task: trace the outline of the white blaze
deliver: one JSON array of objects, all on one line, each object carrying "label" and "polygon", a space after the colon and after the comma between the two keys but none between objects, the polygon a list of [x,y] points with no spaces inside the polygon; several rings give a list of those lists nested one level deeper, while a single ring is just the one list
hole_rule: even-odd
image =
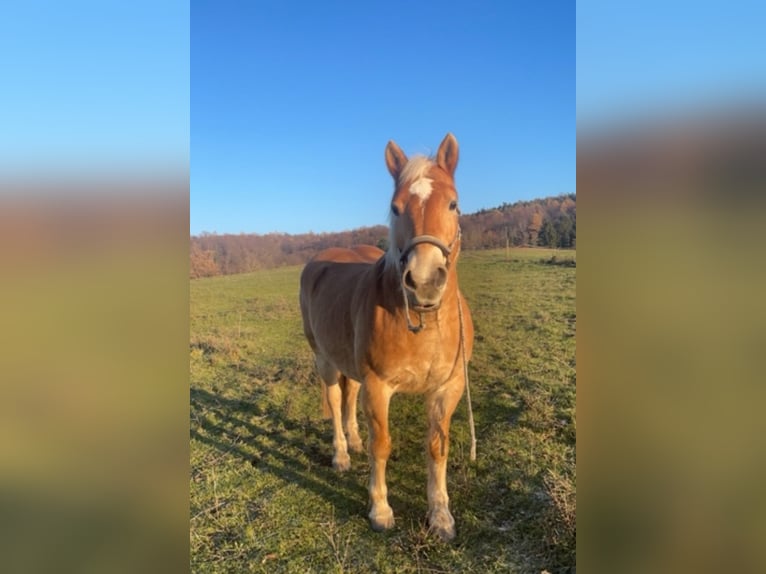
[{"label": "white blaze", "polygon": [[411,184],[409,190],[410,194],[418,196],[422,202],[426,201],[430,195],[432,191],[432,180],[426,177],[422,177]]}]

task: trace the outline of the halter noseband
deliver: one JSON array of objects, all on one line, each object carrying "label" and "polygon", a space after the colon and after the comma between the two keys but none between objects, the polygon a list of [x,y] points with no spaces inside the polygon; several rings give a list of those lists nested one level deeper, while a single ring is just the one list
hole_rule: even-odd
[{"label": "halter noseband", "polygon": [[444,255],[447,261],[446,264],[448,268],[451,262],[449,258],[456,243],[461,237],[461,230],[459,225],[456,234],[452,242],[447,246],[438,238],[434,236],[425,234],[413,237],[401,252],[399,259],[400,265],[403,265],[409,254],[417,245],[425,243],[433,245],[440,249]]},{"label": "halter noseband", "polygon": [[[459,225],[458,226],[455,237],[449,245],[445,245],[441,240],[434,236],[425,234],[413,237],[401,252],[399,259],[399,267],[403,266],[409,254],[417,245],[426,243],[433,245],[441,250],[445,257],[446,261],[446,267],[449,268],[451,262],[449,257],[455,245],[461,238],[461,229]],[[402,273],[400,279],[405,308],[405,314],[409,330],[414,333],[417,333],[425,327],[425,323],[423,319],[423,311],[418,311],[419,315],[419,325],[415,325],[411,322],[409,314],[409,303],[404,281],[404,273]],[[437,306],[434,310],[439,310]]]}]

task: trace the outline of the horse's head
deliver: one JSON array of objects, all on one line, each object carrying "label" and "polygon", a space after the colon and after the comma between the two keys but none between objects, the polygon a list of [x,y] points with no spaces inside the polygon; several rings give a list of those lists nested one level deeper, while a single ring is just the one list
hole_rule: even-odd
[{"label": "horse's head", "polygon": [[395,182],[395,189],[391,204],[391,214],[387,262],[399,271],[405,293],[413,309],[422,312],[435,310],[439,308],[448,280],[448,271],[457,258],[460,245],[458,198],[454,182],[454,174],[458,160],[458,144],[453,134],[448,134],[440,145],[435,159],[419,156],[408,159],[393,140],[388,143],[385,154],[387,167]]}]

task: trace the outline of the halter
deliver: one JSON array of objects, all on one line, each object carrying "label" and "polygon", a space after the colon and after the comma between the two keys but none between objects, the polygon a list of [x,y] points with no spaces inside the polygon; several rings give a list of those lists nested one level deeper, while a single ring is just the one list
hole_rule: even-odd
[{"label": "halter", "polygon": [[434,236],[425,234],[414,237],[410,240],[402,251],[399,259],[400,265],[404,264],[410,252],[419,244],[427,243],[435,246],[441,250],[447,260],[447,267],[449,267],[450,262],[449,257],[455,244],[461,237],[461,231],[459,225],[455,237],[448,247],[441,240]]},{"label": "halter", "polygon": [[[401,252],[399,259],[399,267],[403,266],[409,254],[417,245],[426,243],[433,245],[441,250],[446,260],[446,267],[449,268],[451,263],[450,256],[455,245],[461,238],[461,230],[459,224],[455,236],[449,245],[445,245],[441,240],[434,236],[425,234],[413,237]],[[408,298],[404,282],[404,273],[402,273],[400,278],[405,308],[405,314],[409,330],[414,333],[420,332],[425,326],[423,318],[423,311],[418,311],[419,317],[419,325],[413,325],[410,319]],[[437,305],[432,311],[439,310]]]}]

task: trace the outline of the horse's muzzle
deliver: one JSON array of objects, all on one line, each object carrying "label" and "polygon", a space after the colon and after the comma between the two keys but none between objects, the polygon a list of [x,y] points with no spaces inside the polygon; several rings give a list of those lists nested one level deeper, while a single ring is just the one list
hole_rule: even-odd
[{"label": "horse's muzzle", "polygon": [[[448,275],[448,269],[453,246],[459,240],[460,232],[459,227],[452,244],[447,245],[436,237],[429,235],[422,235],[412,238],[401,252],[400,257],[400,264],[402,271],[401,281],[404,295],[410,309],[420,313],[437,311],[441,305],[441,301]],[[437,249],[423,250],[417,246],[427,245]]]},{"label": "horse's muzzle", "polygon": [[438,311],[442,305],[440,300],[437,304],[422,305],[413,303],[410,306],[411,309],[417,312],[421,313]]},{"label": "horse's muzzle", "polygon": [[402,282],[406,296],[408,297],[411,304],[411,308],[419,312],[426,312],[438,310],[440,305],[444,289],[447,279],[447,269],[445,265],[432,266],[425,274],[421,269],[418,273],[408,267],[403,272]]}]

